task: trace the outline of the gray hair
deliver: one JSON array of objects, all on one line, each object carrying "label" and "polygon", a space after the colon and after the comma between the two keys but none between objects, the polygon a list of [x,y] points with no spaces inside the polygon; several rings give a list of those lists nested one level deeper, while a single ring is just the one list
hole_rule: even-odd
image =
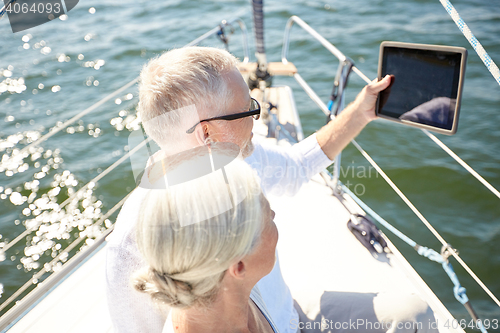
[{"label": "gray hair", "polygon": [[[225,166],[226,178],[219,170],[208,175],[161,190],[150,188],[141,206],[139,221],[136,232],[137,245],[148,266],[134,276],[133,283],[136,289],[149,295],[155,300],[172,307],[183,308],[195,305],[208,305],[216,295],[226,270],[254,250],[259,240],[263,224],[262,204],[263,200],[260,187],[250,167],[239,158]],[[201,217],[198,223],[182,226],[181,217],[185,214]],[[227,210],[223,205],[225,195],[231,196],[233,205]]]},{"label": "gray hair", "polygon": [[[222,75],[237,67],[237,59],[225,50],[209,47],[187,47],[169,51],[160,56],[149,61],[142,70],[140,76],[139,95],[140,99],[138,110],[146,132],[163,150],[168,145],[178,145],[179,136],[186,120],[186,115],[190,114],[192,118],[197,118],[199,110],[223,110],[227,108],[230,91]],[[193,119],[189,119],[190,125],[182,130],[185,131],[195,123]],[[188,107],[192,108],[186,111]]]}]

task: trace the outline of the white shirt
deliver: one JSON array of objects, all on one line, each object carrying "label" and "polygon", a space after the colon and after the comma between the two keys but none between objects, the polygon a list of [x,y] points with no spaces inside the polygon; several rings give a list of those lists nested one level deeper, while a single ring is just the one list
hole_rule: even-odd
[{"label": "white shirt", "polygon": [[[162,313],[159,307],[154,304],[149,295],[138,292],[131,285],[130,281],[135,272],[146,265],[137,248],[134,237],[134,228],[138,220],[139,210],[142,200],[147,192],[145,188],[137,187],[125,202],[118,216],[114,230],[108,238],[106,266],[106,275],[108,304],[113,324],[116,332],[157,332],[161,332],[168,314]],[[333,162],[322,151],[314,134],[292,147],[266,146],[254,141],[255,150],[253,154],[245,160],[257,173],[261,180],[261,187],[265,194],[282,195],[293,195],[316,174]],[[298,315],[293,305],[293,300],[291,294],[282,277],[278,259],[272,272],[260,280],[257,284],[272,319],[280,333],[296,333],[290,329],[290,321],[294,319],[298,322]]]}]

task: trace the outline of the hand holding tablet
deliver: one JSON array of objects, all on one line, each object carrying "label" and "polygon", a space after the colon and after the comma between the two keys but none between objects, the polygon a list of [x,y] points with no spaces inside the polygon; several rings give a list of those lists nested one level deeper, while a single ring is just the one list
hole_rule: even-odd
[{"label": "hand holding tablet", "polygon": [[382,118],[412,126],[426,129],[440,133],[450,135],[455,134],[457,129],[467,53],[466,48],[444,46],[395,42],[382,42],[380,49],[380,54],[378,75],[379,80],[389,73],[391,77],[391,85],[379,94],[376,105],[376,115]]}]

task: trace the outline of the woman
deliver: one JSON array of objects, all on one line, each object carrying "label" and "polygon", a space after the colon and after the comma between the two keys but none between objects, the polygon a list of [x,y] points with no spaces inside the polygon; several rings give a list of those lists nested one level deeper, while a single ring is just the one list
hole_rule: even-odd
[{"label": "woman", "polygon": [[[277,332],[255,284],[272,270],[275,262],[275,251],[278,235],[274,220],[274,213],[263,195],[250,167],[242,161],[237,159],[228,165],[206,176],[164,189],[150,189],[141,206],[141,216],[136,235],[138,247],[149,267],[136,275],[134,285],[137,290],[151,295],[154,299],[172,308],[162,332],[190,333],[195,332]],[[189,223],[182,223],[188,217]]]}]

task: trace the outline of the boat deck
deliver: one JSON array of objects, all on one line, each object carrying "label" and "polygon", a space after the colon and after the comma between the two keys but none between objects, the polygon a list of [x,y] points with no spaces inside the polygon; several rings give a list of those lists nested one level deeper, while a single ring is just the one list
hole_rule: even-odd
[{"label": "boat deck", "polygon": [[[392,253],[380,254],[375,258],[359,242],[346,226],[351,215],[318,175],[300,190],[298,194],[292,197],[270,197],[271,207],[276,213],[275,221],[279,231],[278,252],[283,276],[302,312],[301,321],[314,325],[326,320],[337,331],[353,331],[351,323],[346,330],[347,323],[356,322],[356,331],[386,331],[376,329],[382,322],[388,323],[397,318],[402,321],[422,323],[418,331],[433,331],[437,328],[441,332],[464,332],[460,330],[450,330],[444,326],[447,319],[449,324],[453,317],[390,241],[386,239]],[[347,205],[355,211],[360,208],[349,198],[344,198]],[[320,332],[312,328],[303,332]],[[398,331],[416,331],[411,329]]]}]

